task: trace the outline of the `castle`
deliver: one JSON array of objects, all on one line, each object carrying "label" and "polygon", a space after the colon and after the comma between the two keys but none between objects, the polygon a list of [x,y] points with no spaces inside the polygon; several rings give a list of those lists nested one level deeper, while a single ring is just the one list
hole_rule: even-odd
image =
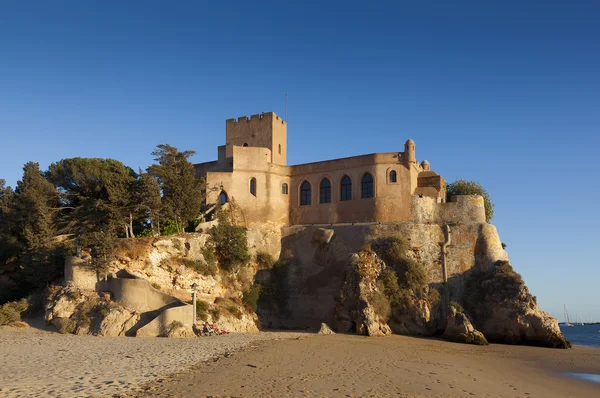
[{"label": "castle", "polygon": [[467,217],[472,222],[485,222],[482,199],[478,198],[460,197],[458,203],[444,205],[446,196],[446,184],[443,178],[431,170],[427,160],[417,163],[414,140],[406,141],[403,152],[384,152],[289,166],[286,161],[287,147],[287,123],[273,112],[226,120],[226,144],[218,147],[218,160],[195,165],[196,175],[205,179],[207,204],[226,203],[233,199],[242,211],[247,224],[271,222],[284,226],[373,222],[461,222],[455,218]]}]

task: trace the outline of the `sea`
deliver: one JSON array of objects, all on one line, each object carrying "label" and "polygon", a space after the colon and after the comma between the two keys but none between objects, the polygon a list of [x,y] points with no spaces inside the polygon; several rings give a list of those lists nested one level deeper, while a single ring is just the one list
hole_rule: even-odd
[{"label": "sea", "polygon": [[600,324],[579,325],[567,326],[563,324],[559,324],[560,328],[564,336],[574,345],[590,347],[600,348]]}]

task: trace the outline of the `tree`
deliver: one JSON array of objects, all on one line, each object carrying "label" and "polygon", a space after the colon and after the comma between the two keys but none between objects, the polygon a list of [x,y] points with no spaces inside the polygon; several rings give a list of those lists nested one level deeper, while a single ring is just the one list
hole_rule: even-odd
[{"label": "tree", "polygon": [[162,194],[162,209],[165,216],[172,219],[176,222],[177,228],[183,232],[186,224],[193,220],[198,216],[203,200],[203,182],[195,177],[195,168],[188,158],[196,153],[193,151],[186,151],[180,152],[176,148],[166,144],[160,144],[152,154],[158,163],[150,166],[147,170],[149,174],[156,178]]},{"label": "tree", "polygon": [[132,185],[132,194],[134,198],[134,211],[137,217],[143,220],[142,224],[150,227],[153,235],[160,235],[160,223],[161,195],[160,188],[156,179],[148,173],[144,173],[139,169],[138,178]]},{"label": "tree", "polygon": [[61,276],[63,258],[60,247],[54,240],[57,234],[56,223],[59,195],[55,187],[45,179],[39,168],[39,164],[34,162],[24,164],[22,180],[18,181],[12,200],[12,235],[16,240],[20,248],[20,252],[16,260],[17,266],[17,284],[21,292],[26,294],[32,290],[44,287],[44,286]]},{"label": "tree", "polygon": [[447,186],[447,199],[449,200],[452,196],[461,195],[479,195],[483,197],[484,201],[484,205],[486,217],[486,221],[488,222],[493,219],[494,211],[494,205],[490,198],[489,194],[479,183],[475,181],[458,180],[453,182]]},{"label": "tree", "polygon": [[135,203],[131,193],[131,188],[137,177],[131,168],[124,166],[121,162],[111,159],[85,158],[68,158],[55,163],[51,164],[46,175],[61,191],[62,211],[62,227],[64,232],[81,235],[85,244],[91,249],[94,264],[100,269],[104,268],[112,258],[119,231],[124,231],[126,236],[132,236],[132,213],[135,207]]}]

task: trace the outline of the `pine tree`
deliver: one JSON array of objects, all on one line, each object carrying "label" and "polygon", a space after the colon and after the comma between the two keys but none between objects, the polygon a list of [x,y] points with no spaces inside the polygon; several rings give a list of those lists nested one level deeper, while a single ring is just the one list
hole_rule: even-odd
[{"label": "pine tree", "polygon": [[151,166],[147,170],[158,182],[162,195],[162,209],[165,216],[175,221],[177,225],[177,229],[183,232],[186,224],[193,220],[198,216],[203,200],[203,182],[195,177],[195,168],[188,158],[196,153],[193,151],[186,151],[180,152],[176,148],[166,144],[162,144],[157,146],[156,150],[152,153],[158,163]]}]

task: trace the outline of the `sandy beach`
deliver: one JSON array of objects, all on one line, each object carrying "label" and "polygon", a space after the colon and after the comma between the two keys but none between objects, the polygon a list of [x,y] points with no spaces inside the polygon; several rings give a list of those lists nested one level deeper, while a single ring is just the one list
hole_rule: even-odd
[{"label": "sandy beach", "polygon": [[107,337],[63,335],[30,328],[20,328],[0,327],[0,397],[108,397],[133,390],[142,383],[158,379],[171,373],[184,371],[191,366],[263,341],[304,336],[298,333],[240,333],[223,336],[189,339]]},{"label": "sandy beach", "polygon": [[0,331],[0,396],[5,397],[208,397],[295,397],[384,397],[391,396],[414,397],[583,397],[600,396],[600,385],[564,376],[565,372],[600,374],[600,349],[577,347],[569,351],[506,345],[475,346],[456,344],[440,340],[398,336],[375,338],[346,335],[322,336],[303,333],[271,332],[188,339],[141,338],[110,338],[56,334],[33,329],[22,329],[2,327]]},{"label": "sandy beach", "polygon": [[238,354],[199,366],[187,373],[175,375],[167,381],[151,383],[139,397],[382,397],[584,397],[600,396],[600,385],[564,376],[562,372],[600,373],[600,349],[577,347],[570,350],[559,350],[531,347],[498,345],[482,346],[461,345],[439,340],[399,336],[372,338],[344,335],[315,336],[298,340],[267,342]]}]

